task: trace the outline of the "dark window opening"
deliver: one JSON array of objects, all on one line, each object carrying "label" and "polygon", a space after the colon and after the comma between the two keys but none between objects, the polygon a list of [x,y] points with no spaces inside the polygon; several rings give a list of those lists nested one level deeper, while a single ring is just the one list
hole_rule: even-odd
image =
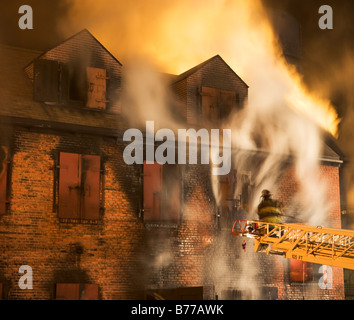
[{"label": "dark window opening", "polygon": [[83,102],[86,101],[87,92],[86,83],[85,71],[82,67],[74,66],[70,66],[69,69],[69,96],[70,100],[79,101]]}]

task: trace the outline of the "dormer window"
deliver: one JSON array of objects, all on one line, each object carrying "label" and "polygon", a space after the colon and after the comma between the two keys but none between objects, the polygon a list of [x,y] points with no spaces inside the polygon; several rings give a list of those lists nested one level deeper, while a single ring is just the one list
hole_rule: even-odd
[{"label": "dormer window", "polygon": [[210,121],[221,120],[226,119],[230,115],[231,111],[239,107],[240,101],[239,95],[235,93],[237,92],[202,86],[201,91],[201,110],[203,119]]},{"label": "dormer window", "polygon": [[101,110],[105,110],[109,101],[107,98],[107,82],[108,78],[105,69],[90,67],[86,67],[70,64],[66,64],[52,60],[38,59],[34,65],[34,100],[51,104],[66,104],[77,105],[88,108]]}]

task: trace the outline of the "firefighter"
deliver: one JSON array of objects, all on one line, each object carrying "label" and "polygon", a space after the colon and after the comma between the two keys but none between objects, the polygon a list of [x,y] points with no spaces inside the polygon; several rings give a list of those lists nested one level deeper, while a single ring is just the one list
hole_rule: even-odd
[{"label": "firefighter", "polygon": [[260,221],[267,222],[276,223],[280,223],[281,221],[282,211],[282,207],[280,202],[276,200],[273,200],[271,196],[272,196],[269,190],[263,190],[261,195],[262,199],[258,206],[258,213]]}]

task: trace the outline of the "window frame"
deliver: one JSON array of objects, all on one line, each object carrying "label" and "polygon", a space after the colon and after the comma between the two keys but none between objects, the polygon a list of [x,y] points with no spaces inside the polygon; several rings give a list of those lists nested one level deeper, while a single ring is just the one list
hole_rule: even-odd
[{"label": "window frame", "polygon": [[[103,185],[104,177],[102,167],[102,155],[97,155],[59,151],[57,158],[57,163],[55,173],[55,191],[54,198],[56,202],[54,205],[58,218],[62,222],[96,223],[101,219],[101,215],[103,207],[103,194],[104,190]],[[65,176],[62,170],[66,169],[66,163],[61,161],[63,155],[66,156],[68,155],[76,158],[78,162],[78,170],[79,178],[75,181],[79,184],[76,186],[71,186],[71,192],[77,192],[76,198],[78,205],[77,214],[74,216],[63,211],[65,206],[65,195],[63,195],[63,189],[67,183],[67,182],[61,185],[61,179]],[[91,212],[89,213],[85,208],[85,203],[88,197],[84,197],[86,192],[91,193],[90,183],[87,183],[87,174],[84,174],[85,170],[82,169],[87,159],[96,159],[96,166],[87,171],[95,171],[96,179],[94,183],[96,184],[93,191],[97,195],[95,211],[93,217]],[[73,166],[77,163],[74,162],[69,165]],[[64,198],[62,203],[60,197]],[[68,187],[70,189],[69,184]]]}]

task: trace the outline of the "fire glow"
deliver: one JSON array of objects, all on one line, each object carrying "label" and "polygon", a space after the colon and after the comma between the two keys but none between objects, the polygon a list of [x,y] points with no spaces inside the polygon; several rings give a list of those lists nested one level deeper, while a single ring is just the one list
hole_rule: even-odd
[{"label": "fire glow", "polygon": [[252,1],[236,0],[230,1],[210,0],[202,1],[174,0],[170,1],[156,0],[152,1],[140,0],[131,3],[123,0],[114,1],[106,0],[98,2],[94,0],[67,0],[70,8],[68,15],[64,17],[59,29],[65,36],[71,35],[73,30],[87,28],[101,39],[109,50],[126,62],[137,55],[154,63],[159,70],[171,73],[180,73],[217,54],[221,55],[230,65],[252,88],[249,98],[256,100],[261,99],[259,103],[266,104],[281,96],[285,97],[294,109],[309,117],[325,130],[336,136],[339,121],[335,109],[326,97],[317,97],[312,93],[307,92],[298,73],[288,66],[282,57],[278,43],[261,2],[257,0]]}]

